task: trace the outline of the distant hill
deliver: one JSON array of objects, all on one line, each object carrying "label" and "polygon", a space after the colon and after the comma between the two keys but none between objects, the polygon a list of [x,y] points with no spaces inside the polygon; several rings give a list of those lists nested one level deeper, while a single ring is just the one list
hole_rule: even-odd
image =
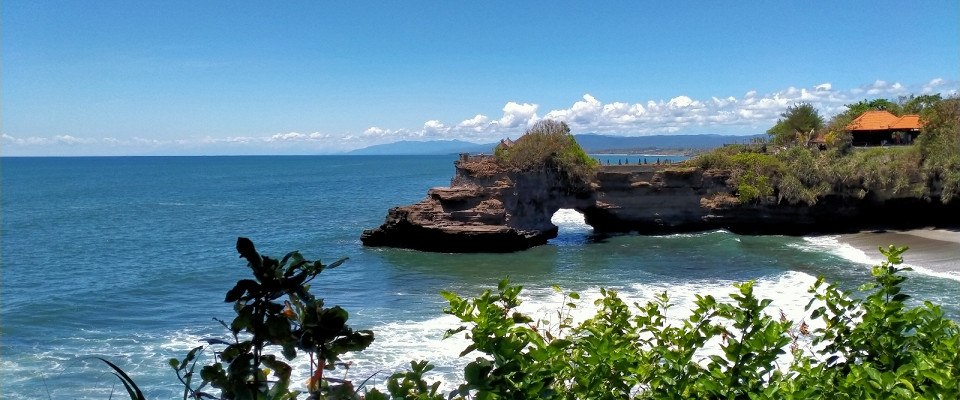
[{"label": "distant hill", "polygon": [[593,134],[581,134],[574,137],[587,153],[593,153],[647,150],[671,150],[694,149],[707,149],[720,147],[726,144],[748,142],[753,138],[767,135],[752,135],[748,136],[736,135],[663,135],[630,137]]},{"label": "distant hill", "polygon": [[467,153],[492,153],[495,143],[485,144],[480,144],[457,140],[442,141],[403,141],[385,144],[371,146],[351,151],[345,154],[356,155],[433,155]]},{"label": "distant hill", "polygon": [[[726,144],[749,142],[751,138],[765,135],[740,136],[732,135],[663,135],[630,137],[593,134],[579,134],[574,136],[578,143],[589,153],[634,152],[660,150],[694,150],[720,147]],[[458,140],[444,140],[442,141],[402,141],[391,143],[371,146],[351,151],[345,154],[356,155],[429,155],[471,153],[492,153],[497,143],[480,144]]]}]

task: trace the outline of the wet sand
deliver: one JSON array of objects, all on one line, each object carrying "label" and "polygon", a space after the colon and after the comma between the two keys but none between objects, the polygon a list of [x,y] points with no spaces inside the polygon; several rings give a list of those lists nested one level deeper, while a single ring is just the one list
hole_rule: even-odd
[{"label": "wet sand", "polygon": [[853,234],[840,235],[839,241],[850,245],[864,252],[872,259],[883,259],[877,247],[888,247],[889,245],[906,246],[910,248],[904,255],[904,263],[919,266],[934,272],[960,275],[960,230],[928,229],[918,229],[905,231],[864,232]]}]

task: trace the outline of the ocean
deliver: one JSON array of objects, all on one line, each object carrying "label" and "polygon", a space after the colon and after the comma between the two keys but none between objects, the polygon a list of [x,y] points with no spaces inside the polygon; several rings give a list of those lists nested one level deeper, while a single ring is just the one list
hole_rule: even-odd
[{"label": "ocean", "polygon": [[[864,254],[832,236],[742,236],[723,231],[658,236],[596,235],[575,210],[560,210],[554,217],[560,235],[543,246],[512,254],[443,254],[361,246],[361,231],[381,225],[390,207],[418,202],[429,188],[449,185],[456,156],[238,156],[234,157],[148,157],[0,158],[0,208],[0,396],[4,399],[74,399],[119,397],[124,388],[97,357],[108,359],[125,369],[151,399],[179,399],[183,390],[168,363],[210,337],[227,338],[227,332],[213,318],[233,320],[232,305],[223,302],[225,292],[250,271],[234,250],[237,236],[250,237],[262,254],[278,257],[297,249],[307,258],[330,262],[348,256],[344,265],[324,272],[311,286],[314,294],[349,311],[352,328],[374,330],[377,339],[367,351],[350,355],[351,367],[340,376],[377,385],[413,360],[430,360],[438,367],[430,376],[452,389],[471,356],[457,357],[467,342],[461,336],[441,341],[444,331],[460,325],[456,319],[443,313],[442,289],[473,297],[505,277],[524,286],[522,309],[537,317],[549,318],[564,302],[552,286],[583,295],[575,316],[586,319],[601,287],[616,289],[628,302],[648,300],[665,291],[675,304],[673,317],[683,316],[697,293],[725,297],[737,282],[756,280],[759,296],[773,299],[772,312],[783,311],[790,319],[803,320],[808,288],[820,275],[850,291],[870,279],[870,261],[880,254]],[[949,317],[960,321],[956,275],[927,273],[922,268],[907,274],[906,292],[914,296],[914,305],[925,299],[943,305]]]}]

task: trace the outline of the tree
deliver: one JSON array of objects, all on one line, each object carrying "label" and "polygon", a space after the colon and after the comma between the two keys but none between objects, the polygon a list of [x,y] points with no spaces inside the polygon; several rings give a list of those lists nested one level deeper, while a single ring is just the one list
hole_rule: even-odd
[{"label": "tree", "polygon": [[898,103],[900,103],[903,114],[921,114],[926,110],[930,109],[938,104],[943,100],[940,94],[935,94],[933,95],[924,95],[916,96],[912,95],[908,96],[902,96],[898,99]]},{"label": "tree", "polygon": [[856,103],[846,105],[848,112],[853,114],[854,118],[868,111],[885,110],[897,116],[901,116],[903,114],[903,110],[901,104],[895,103],[887,99],[879,98],[869,101],[869,102],[865,99]]},{"label": "tree", "polygon": [[776,144],[787,145],[785,144],[800,143],[806,145],[824,125],[824,120],[817,110],[810,103],[801,103],[788,107],[786,111],[780,114],[782,118],[778,120],[776,125],[766,132],[772,136],[772,141]]}]

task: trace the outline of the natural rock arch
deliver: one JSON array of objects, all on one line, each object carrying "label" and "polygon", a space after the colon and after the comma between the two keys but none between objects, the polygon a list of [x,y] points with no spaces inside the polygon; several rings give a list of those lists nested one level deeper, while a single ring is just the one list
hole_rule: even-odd
[{"label": "natural rock arch", "polygon": [[728,172],[671,165],[602,166],[591,182],[573,182],[561,171],[549,168],[523,172],[476,168],[476,160],[466,158],[456,162],[456,174],[450,186],[430,189],[426,198],[415,204],[390,209],[383,226],[363,232],[361,239],[365,246],[387,246],[439,252],[511,252],[543,244],[557,236],[558,228],[551,221],[552,215],[562,208],[578,210],[595,232],[637,232],[645,234],[725,229],[740,233],[806,234],[812,232],[850,232],[877,226],[904,228],[928,226],[957,226],[960,222],[960,202],[913,204],[921,200],[841,197],[826,198],[814,205],[797,205],[768,202],[739,204]]}]

